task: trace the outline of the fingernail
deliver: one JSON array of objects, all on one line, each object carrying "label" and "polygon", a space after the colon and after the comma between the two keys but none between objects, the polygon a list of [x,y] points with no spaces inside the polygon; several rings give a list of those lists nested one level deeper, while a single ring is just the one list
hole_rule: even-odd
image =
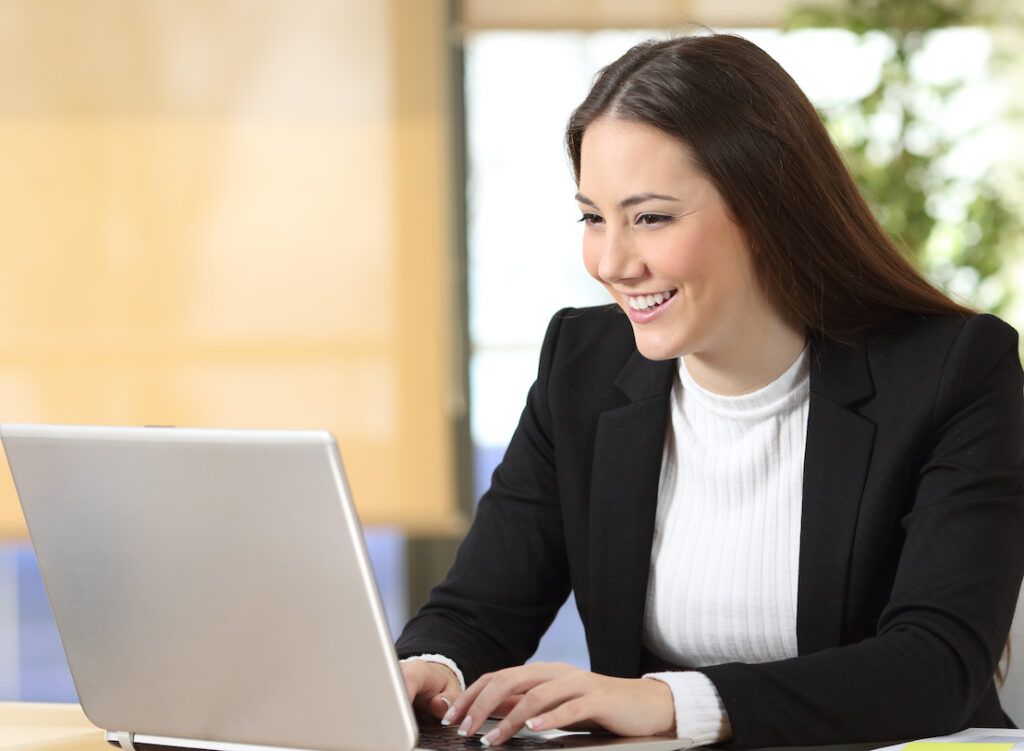
[{"label": "fingernail", "polygon": [[448,706],[448,710],[441,720],[441,725],[447,726],[451,724],[454,719],[456,713],[452,703],[448,699],[441,697],[443,702]]},{"label": "fingernail", "polygon": [[539,718],[532,718],[525,721],[525,725],[532,731],[536,730],[543,726],[543,721]]},{"label": "fingernail", "polygon": [[457,732],[457,734],[464,737],[468,735],[468,730],[472,722],[472,718],[467,715],[464,719]]},{"label": "fingernail", "polygon": [[500,728],[495,727],[482,737],[480,741],[483,746],[488,747],[497,741],[500,735]]}]

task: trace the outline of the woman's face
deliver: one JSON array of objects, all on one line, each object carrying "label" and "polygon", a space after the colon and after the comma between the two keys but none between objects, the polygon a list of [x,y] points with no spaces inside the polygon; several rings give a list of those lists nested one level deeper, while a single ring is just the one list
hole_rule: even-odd
[{"label": "woman's face", "polygon": [[638,349],[645,357],[657,361],[691,354],[725,363],[764,330],[763,316],[779,317],[758,281],[745,235],[733,219],[712,180],[696,167],[686,144],[649,125],[603,117],[590,124],[582,138],[578,201],[585,225],[583,251],[587,271],[607,288],[632,323]]}]

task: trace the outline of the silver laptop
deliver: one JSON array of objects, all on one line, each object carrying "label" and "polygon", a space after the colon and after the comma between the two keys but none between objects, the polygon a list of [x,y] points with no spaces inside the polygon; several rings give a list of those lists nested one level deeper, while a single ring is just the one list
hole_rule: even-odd
[{"label": "silver laptop", "polygon": [[[418,727],[409,703],[335,441],[327,432],[87,427],[6,424],[0,433],[79,698],[88,718],[128,751],[151,744],[229,751],[282,748],[328,751],[409,751],[417,746]],[[651,751],[668,751],[690,745],[674,739],[628,739],[572,733],[549,740],[557,746],[640,745]]]}]

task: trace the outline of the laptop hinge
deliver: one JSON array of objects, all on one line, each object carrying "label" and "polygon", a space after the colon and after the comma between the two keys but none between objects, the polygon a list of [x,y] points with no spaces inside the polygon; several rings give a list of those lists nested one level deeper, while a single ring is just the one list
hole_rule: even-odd
[{"label": "laptop hinge", "polygon": [[116,738],[119,744],[124,751],[137,751],[134,742],[135,732],[130,732],[118,731],[116,734]]}]

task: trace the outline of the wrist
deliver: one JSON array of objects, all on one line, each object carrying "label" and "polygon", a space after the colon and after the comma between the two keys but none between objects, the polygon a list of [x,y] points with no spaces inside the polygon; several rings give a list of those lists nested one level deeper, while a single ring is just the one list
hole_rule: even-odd
[{"label": "wrist", "polygon": [[673,693],[669,685],[655,678],[645,676],[639,679],[644,685],[645,690],[651,697],[651,706],[657,708],[655,719],[655,735],[676,736],[675,703]]},{"label": "wrist", "polygon": [[675,726],[674,733],[676,737],[689,739],[696,745],[708,745],[724,741],[731,737],[731,726],[724,704],[713,683],[702,673],[695,671],[677,671],[646,674],[644,678],[663,683],[670,691],[674,705],[673,713]]}]

